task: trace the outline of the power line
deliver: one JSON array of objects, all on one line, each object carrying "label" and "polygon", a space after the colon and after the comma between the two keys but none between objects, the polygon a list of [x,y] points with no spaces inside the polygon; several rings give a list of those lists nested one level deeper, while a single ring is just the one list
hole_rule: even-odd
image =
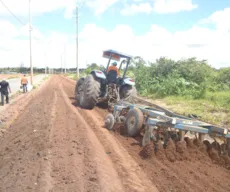
[{"label": "power line", "polygon": [[0,0],[0,1],[5,8],[14,16],[16,20],[17,20],[23,25],[25,25],[25,23],[24,23],[11,11],[5,4],[2,0]]}]

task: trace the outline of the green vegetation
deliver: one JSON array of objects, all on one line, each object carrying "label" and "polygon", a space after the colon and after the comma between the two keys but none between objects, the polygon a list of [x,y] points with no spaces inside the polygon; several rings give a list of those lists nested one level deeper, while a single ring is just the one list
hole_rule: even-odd
[{"label": "green vegetation", "polygon": [[153,99],[171,110],[184,115],[193,114],[200,116],[202,120],[215,124],[226,125],[230,125],[230,68],[226,68],[218,70],[213,68],[207,64],[207,61],[203,60],[200,61],[195,58],[192,58],[184,60],[175,61],[165,58],[160,58],[154,63],[148,63],[138,56],[134,62],[136,68],[135,75],[136,86],[141,96],[146,96]]},{"label": "green vegetation", "polygon": [[229,102],[230,98],[230,92],[227,91],[223,92],[219,92],[213,93],[211,92],[207,93],[205,97],[201,99],[188,99],[187,97],[183,96],[168,96],[162,99],[158,99],[154,101],[160,105],[164,105],[167,108],[180,114],[185,115],[191,114],[195,114],[201,117],[201,119],[207,122],[216,124],[224,126],[225,125],[230,125],[230,106],[228,102]]},{"label": "green vegetation", "polygon": [[51,76],[52,75],[46,75],[42,80],[44,81],[49,79]]},{"label": "green vegetation", "polygon": [[[75,73],[70,73],[66,74],[62,74],[65,76],[71,79],[76,80],[77,80],[77,74]],[[85,75],[81,74],[79,75],[83,76]]]}]

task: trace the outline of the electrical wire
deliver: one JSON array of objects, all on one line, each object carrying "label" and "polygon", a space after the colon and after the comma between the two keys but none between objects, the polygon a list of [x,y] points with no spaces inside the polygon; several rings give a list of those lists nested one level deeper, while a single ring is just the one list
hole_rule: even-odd
[{"label": "electrical wire", "polygon": [[6,5],[2,0],[0,0],[0,1],[5,8],[15,17],[15,19],[19,21],[22,25],[27,25],[19,19]]}]

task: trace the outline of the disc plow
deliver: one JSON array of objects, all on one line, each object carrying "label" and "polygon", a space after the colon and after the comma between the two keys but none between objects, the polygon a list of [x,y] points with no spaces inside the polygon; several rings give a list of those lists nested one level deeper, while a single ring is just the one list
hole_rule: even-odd
[{"label": "disc plow", "polygon": [[154,150],[157,151],[159,150],[159,145],[161,145],[165,148],[167,147],[170,141],[178,142],[182,142],[186,141],[188,145],[188,140],[192,139],[197,142],[205,144],[208,150],[212,148],[216,149],[220,155],[230,156],[230,133],[228,129],[203,122],[193,118],[183,116],[170,112],[167,110],[159,107],[157,108],[139,104],[133,104],[126,102],[122,101],[114,106],[112,112],[105,117],[105,127],[111,130],[117,127],[124,127],[126,134],[131,137],[135,137],[142,134],[142,138],[141,145],[144,147],[150,143],[154,143]]}]

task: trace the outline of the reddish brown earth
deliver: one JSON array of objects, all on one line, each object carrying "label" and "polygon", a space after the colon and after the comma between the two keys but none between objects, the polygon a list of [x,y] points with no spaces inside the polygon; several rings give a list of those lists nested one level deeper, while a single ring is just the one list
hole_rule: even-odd
[{"label": "reddish brown earth", "polygon": [[84,110],[77,107],[74,98],[74,94],[75,82],[64,77],[54,76],[39,89],[25,95],[26,100],[22,97],[15,103],[10,104],[8,108],[4,111],[0,118],[3,119],[0,141],[0,191],[14,192],[25,191],[51,191],[55,192],[64,191],[72,192],[73,191],[125,191],[129,192],[138,191],[160,191],[164,192],[169,191],[182,192],[186,191],[197,192],[202,191],[215,192],[224,192],[230,191],[230,171],[225,167],[218,163],[214,163],[206,150],[190,142],[182,142],[175,145],[171,143],[166,150],[162,148],[157,154],[151,153],[153,146],[149,146],[143,159],[143,150],[135,139],[122,136],[118,133],[110,132],[103,127],[104,116],[107,114],[107,110],[97,107],[92,110]]},{"label": "reddish brown earth", "polygon": [[0,74],[0,80],[4,78],[6,79],[13,78],[18,78],[22,76],[22,74]]}]

